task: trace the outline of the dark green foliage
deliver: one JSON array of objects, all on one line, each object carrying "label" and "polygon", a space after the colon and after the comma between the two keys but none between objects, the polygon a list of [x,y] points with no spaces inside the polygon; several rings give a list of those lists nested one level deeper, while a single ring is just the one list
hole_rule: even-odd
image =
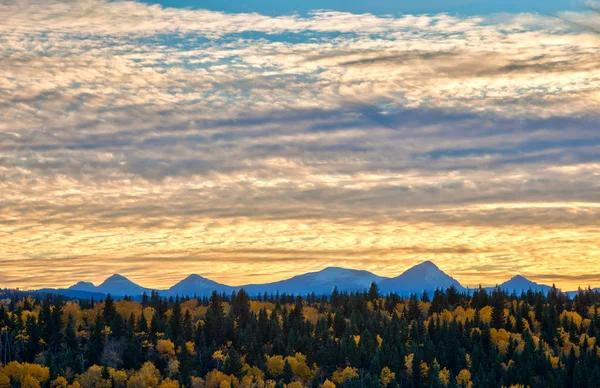
[{"label": "dark green foliage", "polygon": [[[317,371],[303,384],[318,387],[337,370],[349,366],[356,369],[359,376],[344,383],[347,388],[380,388],[380,372],[386,366],[396,375],[387,388],[404,387],[420,388],[445,386],[441,374],[448,373],[448,387],[457,387],[456,376],[464,369],[469,369],[473,387],[500,387],[520,384],[531,387],[600,387],[600,359],[595,339],[600,332],[599,293],[582,289],[572,300],[554,288],[546,295],[530,292],[517,296],[496,289],[491,294],[480,288],[470,296],[461,294],[453,289],[403,298],[398,295],[381,295],[374,283],[367,292],[347,294],[334,290],[330,297],[282,295],[262,295],[254,299],[263,303],[258,310],[251,311],[251,297],[243,290],[231,295],[214,294],[188,302],[189,298],[162,299],[154,292],[142,298],[141,306],[152,307],[155,312],[149,324],[141,315],[121,316],[117,310],[118,302],[109,296],[103,301],[78,301],[80,308],[101,313],[77,317],[63,312],[65,303],[60,297],[26,298],[24,294],[4,294],[0,306],[0,364],[12,361],[43,363],[48,366],[52,377],[69,373],[78,374],[95,364],[102,366],[102,376],[108,380],[110,363],[126,370],[137,369],[146,361],[153,361],[162,373],[167,373],[167,360],[157,354],[155,347],[158,339],[169,339],[175,344],[179,370],[174,376],[184,386],[189,384],[191,376],[203,376],[218,365],[212,354],[219,350],[227,356],[219,365],[221,372],[241,378],[245,372],[245,364],[259,368],[269,377],[265,355],[291,357],[302,352],[308,366],[317,365]],[[286,360],[281,374],[275,378],[277,387],[298,379],[291,364]],[[464,310],[474,309],[468,319],[447,319],[459,307]],[[512,335],[502,350],[498,344],[497,330],[505,330]],[[572,318],[575,313],[586,320],[585,324]],[[199,318],[197,310],[207,311]]]}]

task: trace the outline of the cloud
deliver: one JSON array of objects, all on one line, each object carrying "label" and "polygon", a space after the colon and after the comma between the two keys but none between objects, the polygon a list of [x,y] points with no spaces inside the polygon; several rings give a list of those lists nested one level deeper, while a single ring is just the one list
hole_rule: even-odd
[{"label": "cloud", "polygon": [[[597,65],[600,52],[597,36],[574,30],[558,19],[537,15],[504,15],[489,17],[456,17],[442,14],[390,17],[319,11],[307,16],[276,17],[166,8],[134,2],[11,1],[0,4],[0,13],[12,15],[0,25],[0,284],[8,286],[65,286],[80,279],[97,281],[119,271],[151,287],[164,287],[193,271],[233,284],[270,280],[272,262],[280,264],[279,278],[333,264],[367,268],[383,275],[393,275],[422,260],[432,259],[466,285],[505,280],[506,275],[519,269],[537,277],[555,271],[570,275],[559,280],[567,287],[589,279],[577,270],[597,257],[600,184],[598,123],[600,74]],[[580,266],[564,263],[567,257]]]}]

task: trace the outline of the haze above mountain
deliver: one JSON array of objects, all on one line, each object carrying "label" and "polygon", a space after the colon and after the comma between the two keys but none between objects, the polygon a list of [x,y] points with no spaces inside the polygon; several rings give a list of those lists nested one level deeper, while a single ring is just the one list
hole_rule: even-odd
[{"label": "haze above mountain", "polygon": [[[337,267],[328,267],[322,270],[298,275],[288,279],[264,284],[251,284],[240,286],[231,286],[219,283],[196,274],[192,274],[166,290],[154,290],[163,296],[206,296],[215,291],[219,293],[229,293],[243,289],[250,295],[283,293],[304,295],[312,293],[319,295],[330,294],[336,286],[339,292],[354,292],[367,290],[374,281],[383,293],[395,292],[401,295],[421,294],[425,291],[431,295],[437,289],[444,289],[454,286],[458,292],[469,292],[473,290],[464,287],[455,279],[441,270],[432,261],[425,261],[392,278],[382,277],[365,270],[360,270]],[[72,297],[80,297],[101,296],[109,293],[115,297],[132,296],[139,296],[144,293],[149,294],[152,290],[134,283],[122,275],[114,274],[97,286],[89,282],[80,282],[66,289],[46,289],[41,291],[58,293]],[[520,275],[518,275],[497,286],[508,292],[518,294],[529,290],[547,293],[552,287],[533,282]],[[495,287],[487,287],[488,292]]]}]

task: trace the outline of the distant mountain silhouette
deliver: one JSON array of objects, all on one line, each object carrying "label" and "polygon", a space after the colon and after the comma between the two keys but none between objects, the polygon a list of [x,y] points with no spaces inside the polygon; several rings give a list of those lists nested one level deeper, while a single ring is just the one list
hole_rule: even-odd
[{"label": "distant mountain silhouette", "polygon": [[438,289],[445,289],[454,286],[460,292],[464,291],[464,287],[459,282],[442,271],[432,261],[426,261],[409,269],[400,275],[394,278],[384,280],[379,285],[382,292],[395,292],[401,294],[409,294],[413,293],[420,294],[425,291],[431,293]]},{"label": "distant mountain silhouette", "polygon": [[81,281],[76,284],[70,287],[69,286],[69,290],[77,291],[94,292],[96,291],[96,287],[93,283],[89,282]]},{"label": "distant mountain silhouette", "polygon": [[[82,299],[91,299],[100,300],[105,298],[106,294],[98,292],[81,290],[73,289],[70,288],[66,289],[61,289],[46,288],[42,289],[36,290],[37,293],[42,294],[52,294],[61,295],[69,298]],[[116,298],[119,299],[119,297]]]},{"label": "distant mountain silhouette", "polygon": [[199,296],[208,295],[215,291],[219,293],[230,293],[237,288],[218,283],[214,281],[195,274],[193,273],[170,288],[165,292],[159,292],[162,294],[166,294],[175,296],[178,295]]},{"label": "distant mountain silhouette", "polygon": [[[392,278],[381,277],[365,270],[348,269],[339,267],[328,267],[322,270],[298,275],[285,280],[263,284],[250,284],[242,286],[231,286],[219,283],[195,274],[190,275],[166,290],[156,290],[161,296],[208,296],[214,291],[228,294],[243,288],[250,295],[283,293],[301,295],[313,293],[319,295],[330,294],[335,287],[341,292],[354,292],[367,290],[372,282],[378,285],[382,293],[396,293],[406,296],[410,294],[420,295],[425,291],[431,294],[437,289],[446,289],[452,286],[459,292],[469,293],[473,291],[464,287],[455,279],[445,273],[430,261],[426,261],[407,270],[399,276]],[[39,291],[56,293],[71,297],[98,297],[109,293],[118,299],[124,296],[140,297],[143,293],[149,294],[152,290],[134,283],[122,275],[114,274],[97,286],[89,282],[80,282],[66,289],[45,289]],[[509,293],[521,293],[529,290],[547,293],[552,287],[531,281],[520,275],[518,275],[497,286]],[[487,287],[488,292],[496,287]]]},{"label": "distant mountain silhouette", "polygon": [[251,295],[261,294],[265,292],[270,293],[305,294],[313,292],[316,294],[328,294],[332,292],[335,286],[341,292],[362,291],[368,289],[371,283],[378,283],[386,279],[364,270],[356,270],[337,267],[328,267],[320,271],[312,272],[295,276],[289,279],[271,283],[263,284],[254,284],[243,286],[244,290]]},{"label": "distant mountain silhouette", "polygon": [[110,294],[113,296],[123,296],[127,295],[132,296],[141,295],[145,293],[149,294],[151,290],[138,285],[123,276],[118,274],[114,274],[108,278],[101,284],[99,286],[95,286],[91,283],[87,282],[79,282],[73,286],[69,287],[68,290],[73,291],[82,291],[103,294]]},{"label": "distant mountain silhouette", "polygon": [[534,292],[539,292],[546,293],[551,290],[552,286],[543,285],[529,280],[521,275],[516,275],[507,281],[499,285],[498,287],[508,293],[512,293],[521,294],[522,292],[526,292],[530,290]]}]

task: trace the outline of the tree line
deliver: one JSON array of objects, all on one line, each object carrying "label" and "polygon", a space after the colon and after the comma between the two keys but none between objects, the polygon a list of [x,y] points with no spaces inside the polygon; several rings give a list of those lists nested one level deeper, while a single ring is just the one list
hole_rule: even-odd
[{"label": "tree line", "polygon": [[509,294],[499,289],[489,292],[480,288],[469,295],[460,293],[454,288],[405,297],[394,294],[382,295],[373,283],[367,292],[341,293],[335,290],[327,296],[262,295],[252,298],[243,290],[229,295],[213,293],[210,297],[161,298],[155,291],[138,301],[128,298],[116,301],[109,295],[103,300],[68,300],[59,295],[39,295],[10,290],[0,291],[0,387],[114,387],[291,388],[504,387],[600,387],[600,346],[595,342],[600,329],[599,292],[581,289],[572,299],[554,288],[546,294],[530,292],[519,295]]}]

